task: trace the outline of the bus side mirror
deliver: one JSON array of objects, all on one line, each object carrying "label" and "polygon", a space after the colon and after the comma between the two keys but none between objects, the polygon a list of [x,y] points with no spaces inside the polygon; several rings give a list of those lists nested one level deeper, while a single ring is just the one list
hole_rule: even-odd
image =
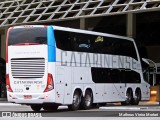
[{"label": "bus side mirror", "polygon": [[142,58],[143,59],[141,60],[149,65],[150,64],[148,60],[149,59],[143,58]]}]

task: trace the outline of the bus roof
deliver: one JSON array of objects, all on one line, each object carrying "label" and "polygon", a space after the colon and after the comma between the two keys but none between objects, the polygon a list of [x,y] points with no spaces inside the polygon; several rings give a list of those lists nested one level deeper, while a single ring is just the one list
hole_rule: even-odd
[{"label": "bus roof", "polygon": [[123,36],[111,34],[98,32],[95,32],[87,30],[76,29],[67,27],[65,27],[53,26],[54,30],[58,30],[67,31],[73,32],[74,30],[74,32],[88,34],[97,35],[109,37],[118,38],[124,39],[132,41],[134,41],[134,39],[132,38]]},{"label": "bus roof", "polygon": [[[133,42],[134,42],[134,39],[132,38],[123,36],[111,34],[105,33],[97,32],[86,30],[76,29],[67,27],[53,26],[52,26],[54,30],[59,30],[73,32],[81,33],[88,34],[97,35],[109,37],[117,38],[129,40]],[[41,27],[48,27],[45,25],[22,25],[20,26],[16,26],[12,27],[13,29],[20,28],[26,28]],[[49,24],[48,26],[50,26]]]}]

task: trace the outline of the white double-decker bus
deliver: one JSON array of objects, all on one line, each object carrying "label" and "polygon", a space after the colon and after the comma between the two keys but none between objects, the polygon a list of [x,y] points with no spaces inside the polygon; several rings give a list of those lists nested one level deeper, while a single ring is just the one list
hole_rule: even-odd
[{"label": "white double-decker bus", "polygon": [[7,35],[6,48],[6,61],[7,69],[6,73],[7,95],[8,101],[14,103],[30,105],[34,111],[38,111],[42,108],[45,110],[56,110],[61,105],[67,105],[69,109],[73,110],[84,109],[89,109],[93,105],[97,104],[102,105],[108,102],[120,102],[124,105],[138,105],[140,100],[149,100],[150,96],[150,86],[144,78],[139,55],[136,45],[133,39],[126,37],[102,33],[55,26],[29,25],[24,26],[17,26],[9,28]]}]

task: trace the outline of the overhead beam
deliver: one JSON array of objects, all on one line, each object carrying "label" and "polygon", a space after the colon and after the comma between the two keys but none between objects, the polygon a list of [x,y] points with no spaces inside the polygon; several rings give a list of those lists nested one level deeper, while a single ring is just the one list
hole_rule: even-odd
[{"label": "overhead beam", "polygon": [[127,36],[133,38],[137,37],[136,36],[136,14],[130,13],[128,14],[127,15],[127,24],[126,22],[127,26],[126,24],[127,28]]},{"label": "overhead beam", "polygon": [[32,0],[8,0],[4,1],[0,0],[0,27],[16,25],[23,24],[32,24],[49,22],[53,22],[60,21],[77,19],[95,17],[105,16],[116,15],[121,14],[136,13],[151,11],[159,11],[160,9],[160,1],[158,0],[138,0],[138,2],[134,0],[83,0]]}]

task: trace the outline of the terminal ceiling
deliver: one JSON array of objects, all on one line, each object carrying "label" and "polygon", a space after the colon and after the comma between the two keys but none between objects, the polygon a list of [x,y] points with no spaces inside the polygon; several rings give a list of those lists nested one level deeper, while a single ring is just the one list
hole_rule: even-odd
[{"label": "terminal ceiling", "polygon": [[71,20],[83,18],[99,17],[104,16],[116,15],[121,14],[134,13],[138,13],[152,11],[159,11],[160,9],[160,0],[1,0],[0,3],[0,26],[2,27],[21,24],[38,24],[42,23],[53,22]]}]

